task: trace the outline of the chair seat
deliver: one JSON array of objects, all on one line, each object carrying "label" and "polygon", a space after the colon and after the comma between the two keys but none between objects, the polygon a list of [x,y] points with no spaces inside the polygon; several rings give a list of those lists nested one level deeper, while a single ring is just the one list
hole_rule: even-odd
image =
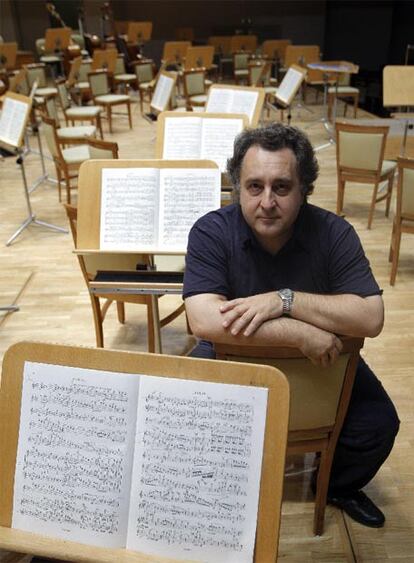
[{"label": "chair seat", "polygon": [[76,145],[78,146],[68,148],[62,150],[63,157],[67,164],[79,164],[89,159],[90,158],[89,147],[88,145]]},{"label": "chair seat", "polygon": [[150,88],[152,84],[152,81],[148,82],[140,82],[139,85],[139,89],[146,90]]},{"label": "chair seat", "polygon": [[397,165],[397,163],[393,161],[385,160],[384,160],[382,165],[381,174],[382,175],[386,174],[390,172],[395,169],[396,169]]},{"label": "chair seat", "polygon": [[96,131],[96,127],[89,125],[87,126],[63,127],[57,130],[57,134],[59,139],[73,139],[83,137],[89,137],[95,135]]},{"label": "chair seat", "polygon": [[272,86],[265,86],[264,89],[266,94],[268,94],[275,95],[277,92],[277,88]]},{"label": "chair seat", "polygon": [[213,84],[213,81],[208,79],[206,79],[205,78],[204,83],[207,89],[208,88]]},{"label": "chair seat", "polygon": [[234,75],[239,76],[248,76],[248,69],[239,69],[234,71]]},{"label": "chair seat", "polygon": [[40,62],[45,63],[58,63],[61,61],[60,57],[59,57],[55,55],[44,55],[40,57]]},{"label": "chair seat", "polygon": [[50,87],[46,87],[42,88],[37,88],[35,92],[36,96],[44,97],[48,97],[57,95],[58,92],[56,88]]},{"label": "chair seat", "polygon": [[65,113],[66,113],[67,118],[83,117],[87,118],[88,117],[95,117],[102,112],[102,108],[97,106],[78,106],[80,107],[75,107],[67,109]]},{"label": "chair seat", "polygon": [[103,95],[100,95],[95,97],[95,101],[99,103],[108,104],[125,103],[129,101],[130,101],[130,97],[128,95],[118,94],[107,94]]},{"label": "chair seat", "polygon": [[118,74],[114,76],[114,80],[117,82],[124,82],[135,81],[136,79],[136,75],[134,74],[127,73],[123,74]]},{"label": "chair seat", "polygon": [[189,98],[190,102],[197,103],[205,104],[207,101],[207,95],[203,94],[204,95],[198,95],[190,96]]},{"label": "chair seat", "polygon": [[[359,89],[354,87],[348,86],[338,86],[337,91],[338,94],[357,94],[359,93]],[[336,92],[336,88],[334,87],[329,87],[328,89],[328,93],[331,94],[335,94]]]}]

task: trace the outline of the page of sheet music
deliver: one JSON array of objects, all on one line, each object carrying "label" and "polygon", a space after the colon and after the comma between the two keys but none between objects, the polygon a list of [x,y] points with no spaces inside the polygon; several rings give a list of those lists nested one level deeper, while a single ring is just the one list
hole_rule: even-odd
[{"label": "page of sheet music", "polygon": [[160,111],[164,111],[166,108],[170,97],[172,92],[174,81],[171,77],[161,74],[158,78],[154,93],[152,97],[150,105],[154,108]]},{"label": "page of sheet music", "polygon": [[285,104],[289,105],[294,97],[303,79],[303,74],[297,70],[293,68],[289,68],[279,87],[277,89],[276,98]]},{"label": "page of sheet music", "polygon": [[100,246],[101,250],[133,250],[138,248],[157,246],[158,217],[159,170],[154,168],[109,168],[102,170],[101,202]]},{"label": "page of sheet music", "polygon": [[200,138],[201,134],[202,118],[198,117],[175,117],[173,118],[165,118],[164,125],[164,132],[163,159],[200,159]]},{"label": "page of sheet music", "polygon": [[135,376],[60,366],[25,362],[19,437],[15,477],[12,528],[103,547],[125,547],[132,459],[134,443],[139,376]]},{"label": "page of sheet music", "polygon": [[160,200],[159,245],[167,249],[185,251],[187,247],[188,234],[192,226],[198,218],[207,213],[220,207],[220,173],[218,169],[206,169],[198,168],[186,169],[160,169]]},{"label": "page of sheet music", "polygon": [[249,118],[250,123],[253,118],[259,94],[255,91],[241,90],[233,90],[233,97],[231,106],[229,111],[232,113],[239,113],[246,114]]},{"label": "page of sheet music", "polygon": [[19,142],[25,123],[28,105],[22,101],[13,99],[6,96],[4,100],[3,106],[0,118],[0,140],[9,145],[15,147],[19,147]]},{"label": "page of sheet music", "polygon": [[230,113],[232,109],[230,109],[233,96],[232,95],[232,90],[225,88],[216,88],[212,87],[209,91],[209,93],[205,110],[206,112],[215,113]]},{"label": "page of sheet music", "polygon": [[211,563],[252,563],[256,527],[267,398],[267,389],[165,378],[147,376],[141,380],[137,419],[137,430],[131,494],[127,548],[161,556],[179,557]]},{"label": "page of sheet music", "polygon": [[234,138],[243,130],[243,119],[202,118],[201,147],[201,158],[211,160],[217,163],[221,172],[226,172],[227,159],[231,157],[233,153]]}]

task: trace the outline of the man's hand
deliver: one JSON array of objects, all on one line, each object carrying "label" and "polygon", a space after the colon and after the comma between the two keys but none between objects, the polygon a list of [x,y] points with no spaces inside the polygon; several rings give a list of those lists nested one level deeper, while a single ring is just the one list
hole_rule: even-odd
[{"label": "man's hand", "polygon": [[230,330],[231,334],[235,336],[242,332],[244,336],[250,336],[266,321],[280,317],[283,313],[283,309],[282,300],[275,291],[232,300],[223,303],[220,307],[220,311],[223,316],[223,327]]},{"label": "man's hand", "polygon": [[308,328],[303,335],[302,341],[299,347],[303,354],[311,360],[313,364],[327,367],[335,363],[343,346],[341,341],[335,335],[331,333],[308,324]]}]

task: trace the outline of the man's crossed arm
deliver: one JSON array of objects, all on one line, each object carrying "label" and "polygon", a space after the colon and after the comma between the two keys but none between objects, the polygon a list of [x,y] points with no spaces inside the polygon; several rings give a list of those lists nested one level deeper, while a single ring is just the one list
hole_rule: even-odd
[{"label": "man's crossed arm", "polygon": [[186,308],[191,328],[196,336],[215,342],[261,345],[273,345],[297,347],[315,363],[326,366],[335,362],[341,349],[342,345],[336,334],[351,336],[376,336],[381,331],[383,323],[383,304],[381,296],[377,295],[363,298],[355,295],[321,295],[296,292],[290,318],[282,317],[282,302],[276,291],[228,301],[224,296],[213,294],[200,294],[186,299]]}]

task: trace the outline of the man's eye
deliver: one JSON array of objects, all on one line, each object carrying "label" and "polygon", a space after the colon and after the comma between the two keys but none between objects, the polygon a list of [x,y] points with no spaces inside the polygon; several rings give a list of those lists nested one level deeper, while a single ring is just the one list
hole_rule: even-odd
[{"label": "man's eye", "polygon": [[290,190],[290,186],[287,184],[279,184],[275,186],[274,185],[273,190],[274,192],[279,195],[284,195],[288,194]]},{"label": "man's eye", "polygon": [[256,183],[251,183],[248,188],[251,193],[256,194],[260,193],[261,189],[262,191],[262,187],[260,184]]}]

